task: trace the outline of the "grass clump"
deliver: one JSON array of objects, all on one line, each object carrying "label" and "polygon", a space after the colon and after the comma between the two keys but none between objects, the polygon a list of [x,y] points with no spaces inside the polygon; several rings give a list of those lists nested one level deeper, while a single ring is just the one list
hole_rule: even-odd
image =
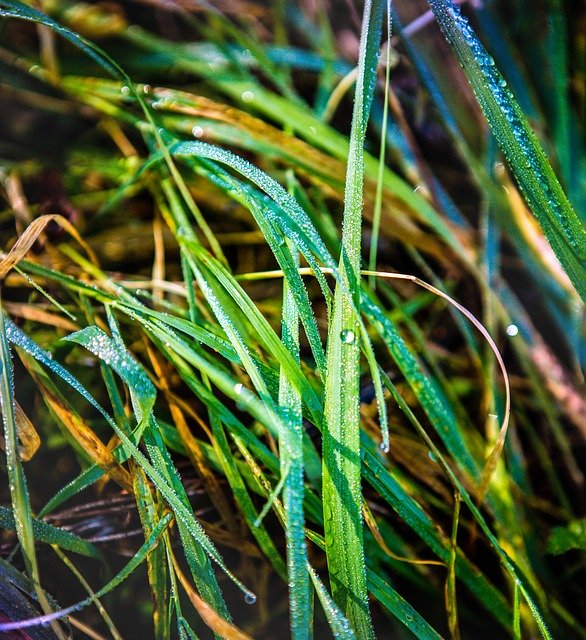
[{"label": "grass clump", "polygon": [[367,1],[360,10],[291,3],[217,5],[45,2],[41,7],[0,0],[3,119],[0,138],[3,189],[0,354],[6,480],[1,509],[0,628],[9,637],[131,637],[138,633],[164,638],[328,637],[355,638],[586,637],[583,615],[584,414],[581,329],[584,292],[583,153],[585,76],[580,63],[580,10],[562,2],[540,2],[534,23],[524,19],[529,3],[420,3]]}]

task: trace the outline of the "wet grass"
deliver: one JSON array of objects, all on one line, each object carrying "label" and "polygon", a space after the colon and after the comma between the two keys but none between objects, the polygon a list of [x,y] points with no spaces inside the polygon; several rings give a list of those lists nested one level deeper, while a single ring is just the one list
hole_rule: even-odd
[{"label": "wet grass", "polygon": [[449,0],[415,3],[368,0],[360,10],[282,2],[193,8],[185,4],[88,4],[59,1],[37,7],[0,0],[2,238],[0,352],[5,481],[0,512],[0,630],[10,637],[133,637],[312,638],[584,637],[584,441],[586,436],[583,359],[584,227],[579,215],[585,204],[583,26],[586,16],[568,2],[465,3],[461,9]]}]

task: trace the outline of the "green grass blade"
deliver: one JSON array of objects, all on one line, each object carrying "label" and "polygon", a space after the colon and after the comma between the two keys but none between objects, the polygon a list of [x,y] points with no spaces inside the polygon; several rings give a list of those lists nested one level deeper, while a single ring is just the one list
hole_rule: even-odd
[{"label": "green grass blade", "polygon": [[373,571],[369,570],[368,575],[369,588],[376,599],[402,623],[412,632],[414,636],[420,640],[441,640],[442,636],[436,632],[416,609],[412,606],[398,593],[379,575]]},{"label": "green grass blade", "polygon": [[[11,356],[8,341],[7,325],[4,312],[0,311],[0,402],[4,435],[4,444],[6,455],[6,463],[13,520],[24,563],[31,580],[41,608],[47,613],[52,610],[40,583],[40,577],[36,554],[33,520],[26,481],[19,454],[17,428],[15,418],[14,380]],[[65,637],[62,631],[57,624],[52,624],[53,629],[57,637],[61,639]]]},{"label": "green grass blade", "polygon": [[542,228],[551,246],[582,299],[586,299],[586,271],[584,265],[586,258],[586,233],[554,173],[534,133],[530,128],[522,111],[490,56],[479,41],[457,5],[450,0],[428,0],[446,38],[454,50],[474,90],[480,105],[519,184],[527,202]]},{"label": "green grass blade", "polygon": [[133,406],[137,419],[139,428],[144,427],[149,417],[154,405],[156,397],[156,389],[141,366],[134,360],[117,339],[109,337],[106,333],[96,326],[91,326],[67,336],[65,340],[79,344],[101,359],[115,371],[129,387]]},{"label": "green grass blade", "polygon": [[[312,612],[310,604],[308,562],[304,526],[304,511],[303,507],[304,489],[303,432],[301,393],[290,382],[287,370],[282,366],[280,375],[279,404],[284,413],[290,429],[280,438],[280,463],[281,475],[286,478],[283,490],[283,503],[286,519],[287,559],[288,569],[291,637],[295,640],[303,640],[311,637]],[[299,318],[294,296],[286,280],[283,285],[282,341],[295,360],[299,363]]]},{"label": "green grass blade", "polygon": [[[47,523],[35,518],[31,518],[32,532],[34,539],[38,540],[47,544],[55,545],[65,550],[69,551],[89,557],[100,559],[102,555],[98,548],[91,543],[70,532]],[[17,526],[13,511],[8,508],[0,506],[0,528],[15,530]]]},{"label": "green grass blade", "polygon": [[[196,253],[202,264],[198,269],[198,281],[204,292],[213,287],[218,291],[218,283],[233,300],[237,309],[245,312],[247,318],[253,321],[258,338],[268,352],[274,355],[287,369],[287,375],[302,395],[305,403],[315,420],[319,425],[322,407],[321,403],[315,392],[309,384],[299,365],[287,350],[263,315],[259,311],[230,273],[226,270],[211,256],[199,247],[191,245],[191,249]],[[243,351],[245,345],[238,345],[235,341],[231,340],[234,347],[241,357],[243,364],[255,368],[248,372],[254,382],[253,371],[256,367],[249,355]],[[224,320],[218,318],[225,330],[229,324],[228,319]],[[263,391],[259,375],[259,392]]]},{"label": "green grass blade", "polygon": [[[165,547],[160,544],[147,557],[148,575],[153,607],[153,619],[154,633],[156,640],[166,640],[170,638],[170,608],[168,578]],[[141,470],[136,470],[134,477],[134,489],[137,508],[146,540],[150,537],[162,515],[162,506],[151,493],[146,476]],[[164,537],[166,544],[169,540]]]},{"label": "green grass blade", "polygon": [[357,82],[348,160],[340,269],[342,274],[342,281],[337,283],[327,345],[328,374],[325,389],[323,448],[323,482],[324,526],[327,558],[333,597],[350,622],[357,636],[363,639],[374,638],[374,630],[370,618],[364,556],[361,507],[360,434],[359,391],[360,361],[359,325],[356,314],[360,299],[349,300],[347,290],[358,292],[360,279],[362,212],[364,174],[363,148],[374,87],[385,3],[376,0],[365,4],[361,39]]},{"label": "green grass blade", "polygon": [[45,25],[51,28],[78,47],[83,51],[111,75],[119,79],[124,81],[128,79],[120,67],[100,49],[94,44],[82,36],[64,27],[50,18],[42,12],[20,2],[13,0],[0,0],[0,17],[15,18]]},{"label": "green grass blade", "polygon": [[[218,614],[228,621],[231,619],[210,563],[212,557],[222,560],[199,523],[192,515],[192,519],[196,526],[182,517],[177,519],[177,525],[186,559],[195,583],[203,599],[216,610]],[[144,441],[153,465],[166,481],[174,495],[182,506],[181,511],[186,514],[193,514],[192,508],[178,472],[175,467],[168,451],[164,444],[156,422],[152,416],[144,434]],[[161,494],[165,497],[165,491],[158,487]],[[212,549],[212,554],[208,553]],[[227,572],[233,578],[232,574]]]},{"label": "green grass blade", "polygon": [[251,498],[229,445],[224,428],[217,414],[210,410],[210,423],[214,437],[214,447],[218,455],[221,467],[230,485],[234,497],[251,531],[263,552],[271,562],[275,570],[281,577],[286,578],[286,569],[280,553],[276,547],[273,540],[262,523],[258,523],[258,513]]},{"label": "green grass blade", "polygon": [[559,0],[547,0],[546,4],[547,20],[547,32],[541,47],[537,49],[540,54],[538,63],[547,61],[549,67],[543,75],[545,81],[542,88],[544,105],[547,115],[552,117],[551,128],[555,151],[564,185],[570,194],[572,193],[574,168],[578,166],[577,158],[572,158],[572,146],[571,135],[578,132],[572,130],[570,101],[568,99],[568,89],[570,85],[568,50],[568,31],[563,3]]},{"label": "green grass blade", "polygon": [[357,638],[351,625],[333,600],[314,569],[308,564],[309,574],[312,580],[321,604],[329,624],[332,630],[334,637],[343,640],[356,640]]},{"label": "green grass blade", "polygon": [[[392,21],[391,0],[387,0],[387,11],[386,30],[387,44],[385,48],[385,85],[380,148],[378,161],[379,163],[377,178],[371,241],[370,245],[368,267],[369,271],[375,271],[380,227],[381,220],[383,185],[387,138],[389,96],[391,43]],[[375,281],[373,275],[369,280],[370,288],[374,288]]]},{"label": "green grass blade", "polygon": [[34,538],[32,524],[32,517],[24,473],[19,454],[17,430],[14,411],[14,384],[12,364],[10,351],[6,337],[4,314],[0,315],[0,363],[1,369],[0,394],[4,432],[4,441],[10,496],[16,518],[16,529],[17,537],[21,546],[25,564],[33,582],[38,582],[38,572],[34,547]]},{"label": "green grass blade", "polygon": [[[228,165],[256,185],[273,200],[280,210],[276,215],[269,203],[263,202],[267,209],[266,214],[272,217],[273,223],[287,231],[288,237],[292,239],[297,247],[309,261],[312,255],[327,256],[327,250],[322,240],[315,231],[307,214],[284,188],[279,183],[247,161],[230,152],[215,146],[200,142],[177,142],[170,147],[169,151],[174,157],[191,156],[210,159]],[[161,160],[161,155],[157,153],[153,155],[145,165],[144,169]],[[325,266],[336,269],[334,260]],[[327,284],[322,280],[322,288],[327,292]],[[321,277],[320,270],[316,270],[317,278]],[[310,262],[310,266],[316,266]],[[284,217],[283,212],[288,215]]]}]

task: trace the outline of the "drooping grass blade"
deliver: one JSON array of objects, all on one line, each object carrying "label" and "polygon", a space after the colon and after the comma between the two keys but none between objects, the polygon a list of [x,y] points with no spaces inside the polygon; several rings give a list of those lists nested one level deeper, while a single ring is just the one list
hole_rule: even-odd
[{"label": "drooping grass blade", "polygon": [[586,232],[565,194],[524,114],[495,65],[494,61],[479,41],[457,5],[451,0],[429,0],[430,5],[444,34],[462,65],[484,113],[530,207],[540,224],[551,246],[582,298],[586,300]]}]

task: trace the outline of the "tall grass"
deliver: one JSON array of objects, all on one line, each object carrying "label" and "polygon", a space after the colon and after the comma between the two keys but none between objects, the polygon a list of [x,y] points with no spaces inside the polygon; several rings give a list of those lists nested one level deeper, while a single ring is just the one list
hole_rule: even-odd
[{"label": "tall grass", "polygon": [[[540,1],[535,24],[525,18],[530,4],[421,3],[366,1],[360,11],[295,3],[217,5],[44,3],[41,9],[11,0],[0,0],[3,110],[0,145],[4,199],[0,355],[8,505],[1,507],[0,630],[43,638],[66,637],[70,631],[98,637],[151,633],[158,638],[272,638],[287,632],[297,640],[330,634],[343,638],[586,637],[583,615],[584,477],[580,464],[586,430],[581,368],[585,230],[579,216],[586,190],[583,154],[585,71],[573,58],[582,45],[570,3]],[[106,496],[91,518],[74,527],[68,518],[94,502],[97,493]],[[126,524],[117,528],[114,503],[129,498]]]}]

